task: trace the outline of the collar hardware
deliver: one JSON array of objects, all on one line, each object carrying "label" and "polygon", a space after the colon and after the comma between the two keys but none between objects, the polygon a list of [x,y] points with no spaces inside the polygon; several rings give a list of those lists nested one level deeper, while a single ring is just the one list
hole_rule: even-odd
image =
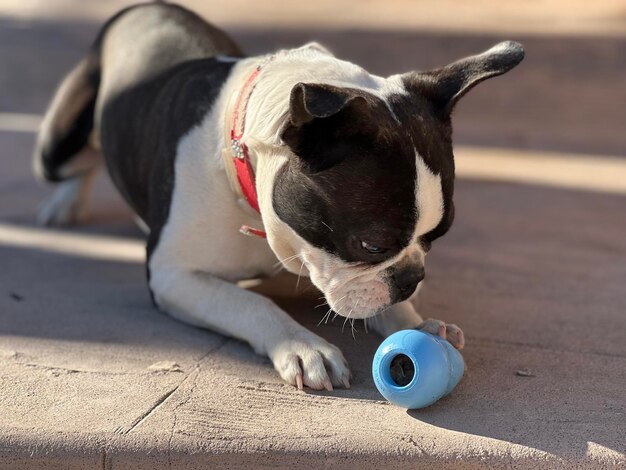
[{"label": "collar hardware", "polygon": [[241,160],[242,160],[246,157],[244,157],[243,144],[236,138],[232,138],[231,141],[231,150],[234,158]]},{"label": "collar hardware", "polygon": [[[238,92],[231,97],[231,102],[235,101],[231,110],[230,102],[227,111],[227,119],[224,139],[225,147],[223,151],[224,162],[231,187],[238,196],[240,206],[246,206],[254,211],[255,215],[260,218],[260,210],[256,188],[254,171],[250,158],[248,148],[242,140],[245,128],[245,121],[248,103],[257,83],[262,70],[266,64],[274,60],[276,56],[272,55],[254,68]],[[245,235],[267,238],[266,232],[260,229],[253,228],[244,224],[239,231]]]}]

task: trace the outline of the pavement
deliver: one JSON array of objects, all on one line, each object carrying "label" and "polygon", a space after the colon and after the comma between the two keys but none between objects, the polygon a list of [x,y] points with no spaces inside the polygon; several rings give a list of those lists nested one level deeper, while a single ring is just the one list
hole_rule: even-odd
[{"label": "pavement", "polygon": [[[428,276],[420,305],[421,314],[460,324],[466,334],[467,374],[453,393],[425,410],[408,411],[385,402],[375,389],[370,372],[372,356],[381,339],[358,324],[355,335],[339,321],[317,326],[325,311],[315,308],[314,292],[288,275],[250,288],[269,293],[299,321],[342,348],[355,376],[350,389],[330,392],[299,391],[281,382],[268,360],[255,354],[243,343],[179,323],[152,307],[145,284],[142,237],[130,214],[104,177],[99,180],[92,210],[80,226],[67,230],[41,229],[33,223],[37,205],[51,190],[35,183],[30,172],[30,157],[37,121],[57,81],[79,56],[93,35],[103,11],[84,16],[69,14],[74,3],[64,0],[49,18],[24,10],[29,1],[0,3],[0,130],[0,468],[100,468],[104,469],[211,468],[626,468],[626,137],[624,133],[624,38],[618,35],[554,36],[533,31],[512,38],[524,41],[529,59],[517,70],[476,90],[461,103],[455,117],[458,178],[456,194],[457,218],[451,232],[435,244],[428,261]],[[354,30],[353,26],[292,29],[242,25],[245,15],[232,30],[249,52],[298,43],[313,35],[339,53],[381,74],[444,62],[493,42],[500,33],[483,25],[487,32],[421,31],[414,25]]]}]

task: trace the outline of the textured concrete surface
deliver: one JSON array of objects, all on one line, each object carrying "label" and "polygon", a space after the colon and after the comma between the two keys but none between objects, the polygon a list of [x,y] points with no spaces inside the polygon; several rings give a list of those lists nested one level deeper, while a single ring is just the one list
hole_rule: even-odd
[{"label": "textured concrete surface", "polygon": [[[534,162],[535,174],[558,173],[542,185],[461,178],[456,188],[457,219],[450,234],[436,244],[429,256],[427,285],[420,305],[423,314],[458,323],[466,331],[468,373],[454,393],[427,410],[409,412],[381,401],[368,371],[379,338],[357,326],[355,337],[337,321],[316,327],[324,312],[311,300],[285,297],[295,290],[292,277],[277,290],[279,302],[300,321],[342,348],[355,375],[352,389],[321,393],[299,392],[281,382],[268,361],[253,354],[245,344],[178,323],[152,308],[145,286],[141,236],[123,205],[102,180],[87,224],[69,231],[42,230],[32,225],[37,204],[50,189],[35,185],[28,170],[33,133],[11,130],[11,113],[40,113],[54,84],[92,36],[95,24],[0,20],[0,80],[0,112],[7,116],[0,134],[0,468],[318,468],[527,468],[626,468],[626,228],[623,160],[602,159],[602,181],[609,181],[610,192],[601,183],[583,185],[587,190],[564,188],[557,168]],[[460,107],[458,139],[463,143],[579,151],[580,141],[594,147],[593,154],[625,155],[624,137],[613,120],[593,117],[605,108],[617,118],[621,111],[610,97],[625,92],[613,72],[623,74],[625,64],[611,60],[620,43],[613,39],[585,42],[603,71],[592,77],[574,73],[570,83],[537,90],[541,97],[528,99],[523,76],[513,74],[510,96],[503,80]],[[405,56],[392,57],[403,41],[389,42],[386,59],[375,60],[359,50],[358,35],[326,33],[335,46],[373,68],[412,67]],[[404,39],[424,53],[425,61],[442,62],[468,47],[462,37],[425,38],[408,34]],[[529,60],[530,77],[547,84],[550,76],[565,76],[564,57],[547,53],[555,43],[537,40],[535,49],[542,59]],[[252,49],[302,38],[298,33],[240,33]],[[487,179],[484,168],[471,172],[490,152],[461,153],[463,174]],[[590,112],[572,117],[568,101],[580,91],[589,92],[581,102]],[[502,151],[503,163],[519,160],[521,154]],[[510,116],[519,116],[514,133],[506,133]],[[593,157],[581,157],[594,181]],[[537,123],[536,108],[554,114]],[[488,90],[507,99],[490,101]],[[588,85],[600,81],[603,93]],[[579,71],[580,63],[571,62],[571,70]],[[501,117],[495,113],[521,108]],[[494,116],[480,117],[485,108]]]},{"label": "textured concrete surface", "polygon": [[[106,468],[153,468],[170,462],[181,468],[205,464],[293,467],[294,462],[351,468],[376,467],[383,459],[390,468],[456,464],[470,466],[522,465],[545,466],[626,466],[624,441],[626,369],[624,264],[626,220],[614,217],[623,210],[624,197],[501,183],[460,182],[457,197],[459,218],[451,234],[433,250],[421,311],[462,324],[469,338],[465,356],[470,371],[453,395],[426,410],[411,413],[380,401],[369,374],[369,365],[379,338],[358,328],[355,340],[340,323],[315,327],[323,313],[308,300],[280,300],[298,319],[343,348],[356,376],[351,389],[325,393],[301,393],[281,383],[268,361],[255,355],[243,344],[181,324],[152,309],[144,284],[140,241],[131,236],[132,229],[121,223],[69,232],[45,231],[27,247],[27,234],[41,231],[24,223],[33,215],[30,204],[3,206],[0,233],[13,235],[2,238],[0,284],[0,390],[0,461],[11,468],[32,467],[36,461],[61,468],[102,465]],[[2,187],[22,187],[16,199],[27,201],[26,193],[35,193],[26,170],[3,176]],[[93,231],[107,231],[75,254],[58,248],[63,237],[94,238]],[[96,249],[103,243],[121,248],[112,262],[102,258]],[[517,370],[529,370],[533,377],[516,376]]]}]

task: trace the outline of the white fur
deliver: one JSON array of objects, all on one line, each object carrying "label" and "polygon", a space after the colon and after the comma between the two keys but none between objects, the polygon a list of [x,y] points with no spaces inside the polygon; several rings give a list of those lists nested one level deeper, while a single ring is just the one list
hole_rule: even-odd
[{"label": "white fur", "polygon": [[[346,86],[364,90],[383,99],[393,92],[398,91],[401,87],[398,75],[387,79],[373,75],[357,65],[338,59],[315,43],[311,43],[297,49],[279,52],[276,59],[266,67],[249,101],[245,133],[242,139],[250,146],[260,143],[277,146],[281,144],[279,133],[288,117],[288,104],[291,88],[298,83],[323,83],[338,86]],[[257,63],[264,58],[254,58],[250,62]]]},{"label": "white fur", "polygon": [[412,239],[416,242],[418,238],[434,229],[441,221],[444,214],[444,208],[443,195],[440,176],[435,174],[430,170],[416,150],[416,168],[417,172],[416,187],[416,205],[418,209],[418,219],[414,234]]},{"label": "white fur", "polygon": [[[243,224],[260,227],[261,222],[252,218],[239,208],[235,194],[230,190],[222,160],[224,116],[229,99],[263,57],[242,60],[235,66],[212,111],[199,126],[191,130],[179,143],[175,169],[176,178],[170,216],[150,261],[151,287],[160,306],[179,319],[247,341],[259,353],[268,355],[283,378],[290,383],[318,388],[348,384],[349,371],[340,350],[302,327],[269,300],[234,286],[234,281],[273,272],[278,259],[288,270],[310,276],[314,284],[320,288],[335,311],[350,318],[364,318],[375,314],[390,305],[388,288],[382,277],[383,270],[406,257],[424,256],[416,238],[437,224],[443,208],[440,182],[417,155],[416,198],[420,215],[411,244],[392,259],[375,266],[362,266],[348,263],[307,243],[277,217],[272,205],[272,191],[275,174],[292,155],[280,142],[279,133],[286,120],[290,90],[297,82],[314,82],[361,88],[384,99],[388,94],[405,92],[397,75],[388,79],[371,75],[356,65],[336,59],[319,45],[310,44],[301,48],[282,52],[265,68],[248,103],[244,141],[250,149],[256,170],[258,197],[268,241],[239,235],[238,228]],[[386,333],[400,327],[417,325],[422,320],[407,302],[388,311],[380,329]]]}]

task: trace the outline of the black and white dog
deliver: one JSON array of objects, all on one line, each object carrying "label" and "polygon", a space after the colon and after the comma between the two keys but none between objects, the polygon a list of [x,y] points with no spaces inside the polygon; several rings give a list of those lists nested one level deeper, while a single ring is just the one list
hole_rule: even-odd
[{"label": "black and white dog", "polygon": [[506,72],[523,60],[522,46],[510,41],[437,70],[380,77],[339,59],[315,43],[261,57],[245,57],[229,37],[188,10],[174,5],[153,2],[124,9],[106,23],[86,57],[66,76],[48,110],[39,133],[35,157],[35,172],[48,181],[63,181],[39,214],[42,224],[72,223],[100,161],[104,160],[115,186],[148,229],[147,262],[150,289],[157,306],[180,320],[244,340],[258,353],[269,356],[282,378],[290,384],[318,389],[349,385],[350,371],[340,350],[296,322],[270,300],[237,286],[236,281],[273,274],[278,260],[287,270],[309,276],[336,313],[354,320],[378,316],[371,326],[384,336],[403,328],[421,328],[447,337],[457,347],[463,347],[463,334],[458,327],[436,320],[423,321],[411,302],[424,276],[424,259],[433,241],[447,232],[454,218],[453,193],[454,165],[451,137],[451,111],[458,99],[480,81]]}]

